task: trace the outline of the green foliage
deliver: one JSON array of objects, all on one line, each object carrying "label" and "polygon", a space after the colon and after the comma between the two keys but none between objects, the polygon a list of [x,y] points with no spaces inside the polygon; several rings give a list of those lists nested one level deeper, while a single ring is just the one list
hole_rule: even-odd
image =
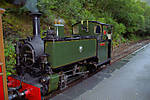
[{"label": "green foliage", "polygon": [[67,23],[66,24],[70,25],[80,20],[95,20],[114,25],[114,36],[116,40],[118,38],[117,35],[117,34],[128,37],[131,33],[137,32],[135,33],[138,35],[142,34],[138,31],[147,32],[149,32],[150,28],[150,13],[149,15],[150,8],[146,3],[142,2],[139,0],[107,0],[107,2],[104,0],[50,0],[52,1],[46,0],[40,0],[39,5],[40,11],[42,11],[47,17],[52,22],[54,22],[54,19],[59,18],[63,18],[65,19]]},{"label": "green foliage", "polygon": [[84,20],[93,20],[93,22],[96,18],[95,19],[94,15],[91,15],[93,14],[89,11],[85,9],[85,10],[82,11],[81,16],[82,14],[81,19]]},{"label": "green foliage", "polygon": [[[136,35],[137,36],[142,34],[143,33],[147,35],[149,35],[150,29],[150,6],[144,2],[143,2],[139,0],[107,0],[107,3],[106,0],[49,0],[39,0],[38,5],[39,10],[45,15],[42,18],[42,22],[47,25],[45,26],[50,26],[53,24],[55,19],[64,19],[67,25],[65,26],[70,26],[75,23],[81,20],[96,20],[101,22],[108,23],[114,25],[114,38],[117,39],[117,34],[127,37],[130,36],[131,33],[135,33]],[[28,9],[24,6],[19,9],[17,8],[9,9],[9,12],[14,12],[18,14],[23,14],[21,13],[27,12]],[[8,6],[8,1],[7,3],[3,0],[3,4],[7,4]],[[14,25],[15,26],[11,28],[13,29],[18,26],[16,26]],[[8,23],[10,20],[7,19]],[[16,20],[15,18],[11,21]],[[71,29],[70,27],[66,29]],[[67,31],[70,32],[70,30]]]},{"label": "green foliage", "polygon": [[[38,4],[38,5],[40,9],[40,11],[42,11],[47,17],[46,22],[49,18],[50,21],[48,22],[54,22],[54,20],[58,18],[62,18],[66,20],[67,24],[71,25],[72,24],[78,22],[76,21],[85,20],[94,20],[95,18],[93,14],[87,9],[84,8],[84,5],[86,1],[82,0],[79,3],[79,0],[50,0],[52,1],[46,0],[40,0]],[[88,6],[87,4],[86,8]]]},{"label": "green foliage", "polygon": [[14,38],[14,36],[17,37],[23,37],[21,38],[31,35],[32,31],[32,21],[30,17],[28,16],[27,16],[24,18],[25,15],[16,15],[13,13],[9,12],[9,10],[4,14],[3,21],[3,27],[6,39],[9,38],[13,36]]},{"label": "green foliage", "polygon": [[15,72],[15,70],[13,70],[14,67],[16,63],[15,56],[16,56],[15,53],[15,49],[13,44],[12,43],[12,42],[5,41],[5,49],[4,49],[6,61],[7,71],[7,75],[11,75],[10,74]]},{"label": "green foliage", "polygon": [[[147,3],[143,2],[140,0],[94,0],[38,0],[38,6],[39,10],[45,15],[41,18],[44,25],[45,23],[47,27],[49,25],[51,26],[53,24],[55,19],[64,19],[68,27],[75,23],[81,20],[95,20],[107,23],[114,25],[114,33],[115,33],[114,37],[118,36],[115,34],[118,34],[126,37],[130,36],[131,32],[136,34],[136,36],[140,35],[144,33],[144,35],[149,35],[150,31],[150,7]],[[7,13],[14,13],[18,15],[20,15],[28,11],[27,7],[25,6],[18,9],[20,7],[16,7],[9,3],[13,3],[3,0],[0,4],[1,5],[7,5],[5,6],[12,5],[8,8],[7,9]],[[18,33],[25,30],[22,30],[21,29],[21,28],[14,28],[17,27],[17,23],[21,20],[17,20],[18,18],[19,17],[13,18],[15,17],[9,18],[6,17],[6,22],[11,23],[9,24],[13,23],[16,24],[11,27],[9,27],[15,31],[17,31],[20,29]],[[31,30],[27,31],[29,32],[25,31],[26,33],[30,33]],[[30,28],[28,28],[24,29],[26,30]],[[142,1],[146,1],[148,0],[144,0]],[[71,29],[69,28],[71,27],[67,28],[67,29]]]}]

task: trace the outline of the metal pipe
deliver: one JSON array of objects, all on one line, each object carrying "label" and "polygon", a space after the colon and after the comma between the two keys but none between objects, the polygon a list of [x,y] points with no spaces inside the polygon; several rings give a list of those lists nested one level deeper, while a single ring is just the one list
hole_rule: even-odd
[{"label": "metal pipe", "polygon": [[41,15],[41,13],[34,13],[30,14],[33,16],[33,36],[40,36],[40,18],[39,18]]}]

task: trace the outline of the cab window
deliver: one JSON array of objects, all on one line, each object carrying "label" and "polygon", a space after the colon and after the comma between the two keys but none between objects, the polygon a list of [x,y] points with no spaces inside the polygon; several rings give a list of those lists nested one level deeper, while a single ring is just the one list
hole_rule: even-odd
[{"label": "cab window", "polygon": [[98,25],[94,27],[94,33],[96,34],[100,34],[101,32],[101,27]]},{"label": "cab window", "polygon": [[79,26],[77,25],[73,27],[73,34],[79,34]]}]

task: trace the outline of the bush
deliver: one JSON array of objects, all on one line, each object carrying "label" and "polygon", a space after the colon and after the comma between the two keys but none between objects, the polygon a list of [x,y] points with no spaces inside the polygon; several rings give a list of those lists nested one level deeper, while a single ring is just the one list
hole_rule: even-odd
[{"label": "bush", "polygon": [[5,41],[5,50],[4,48],[6,62],[7,71],[7,75],[10,75],[11,73],[15,73],[15,69],[14,71],[13,69],[16,63],[16,61],[15,57],[16,57],[14,45],[13,46],[12,42]]}]

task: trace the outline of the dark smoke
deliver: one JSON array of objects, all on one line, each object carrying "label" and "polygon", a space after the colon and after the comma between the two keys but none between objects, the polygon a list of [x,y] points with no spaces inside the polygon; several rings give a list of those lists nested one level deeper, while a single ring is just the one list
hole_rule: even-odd
[{"label": "dark smoke", "polygon": [[38,0],[15,0],[14,3],[14,4],[19,5],[24,5],[25,9],[26,8],[33,13],[35,13],[39,12],[38,7],[37,9],[37,4]]}]

